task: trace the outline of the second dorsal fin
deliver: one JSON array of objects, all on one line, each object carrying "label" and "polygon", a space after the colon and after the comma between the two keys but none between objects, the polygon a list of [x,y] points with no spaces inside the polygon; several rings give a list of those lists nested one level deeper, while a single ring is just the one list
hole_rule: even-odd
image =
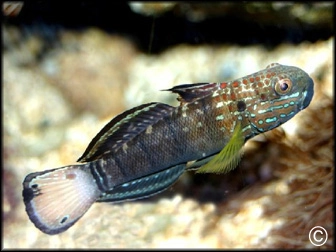
[{"label": "second dorsal fin", "polygon": [[81,157],[76,161],[81,162],[87,162],[95,160],[112,152],[116,151],[126,143],[142,132],[146,130],[149,126],[154,124],[161,119],[171,113],[174,107],[161,103],[147,103],[131,109],[117,116],[113,119],[94,137]]},{"label": "second dorsal fin", "polygon": [[186,102],[191,102],[195,100],[200,99],[204,97],[209,95],[217,89],[218,89],[218,84],[216,83],[199,83],[195,84],[186,84],[175,86],[173,88],[163,91],[170,91],[174,93],[178,93],[179,94],[179,98],[178,99],[181,103]]}]

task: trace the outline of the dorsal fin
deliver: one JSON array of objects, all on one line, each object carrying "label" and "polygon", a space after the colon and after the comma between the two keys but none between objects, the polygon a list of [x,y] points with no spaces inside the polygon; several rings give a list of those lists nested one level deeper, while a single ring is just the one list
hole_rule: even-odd
[{"label": "dorsal fin", "polygon": [[186,84],[175,86],[173,88],[163,91],[170,91],[174,93],[178,93],[179,94],[179,98],[178,99],[181,103],[186,102],[191,102],[198,99],[204,98],[204,97],[209,95],[217,89],[218,89],[218,84],[216,83],[199,83],[195,84]]},{"label": "dorsal fin", "polygon": [[109,153],[117,151],[125,143],[129,141],[139,134],[147,129],[147,127],[154,124],[161,119],[171,113],[174,107],[161,103],[147,103],[131,109],[117,116],[113,119],[94,137],[81,157],[76,161],[81,162],[86,162],[95,160]]}]

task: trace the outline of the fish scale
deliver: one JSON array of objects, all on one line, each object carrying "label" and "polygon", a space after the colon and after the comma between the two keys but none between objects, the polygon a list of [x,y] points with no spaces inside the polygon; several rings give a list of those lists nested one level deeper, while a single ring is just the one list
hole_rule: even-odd
[{"label": "fish scale", "polygon": [[73,225],[90,207],[95,202],[119,202],[147,197],[167,189],[187,170],[195,170],[200,173],[208,172],[225,173],[235,168],[240,160],[242,147],[247,140],[254,136],[275,128],[284,123],[308,106],[313,96],[313,80],[302,69],[275,63],[258,72],[230,82],[187,84],[176,86],[167,90],[178,94],[179,106],[175,107],[157,102],[143,104],[124,112],[113,119],[94,137],[76,164],[54,169],[28,174],[23,182],[23,197],[29,219],[45,234],[57,234],[63,232]]}]

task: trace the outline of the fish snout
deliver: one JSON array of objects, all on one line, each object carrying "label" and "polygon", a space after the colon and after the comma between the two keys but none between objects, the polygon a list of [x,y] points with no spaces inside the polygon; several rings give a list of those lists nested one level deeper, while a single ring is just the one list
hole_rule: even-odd
[{"label": "fish snout", "polygon": [[314,93],[314,84],[313,80],[309,77],[308,82],[307,88],[304,92],[304,96],[305,96],[302,102],[301,110],[306,108],[310,103],[313,97]]}]

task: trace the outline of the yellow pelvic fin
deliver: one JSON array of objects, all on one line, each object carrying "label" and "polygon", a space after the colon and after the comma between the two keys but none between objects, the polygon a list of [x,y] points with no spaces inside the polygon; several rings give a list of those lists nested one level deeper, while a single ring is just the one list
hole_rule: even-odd
[{"label": "yellow pelvic fin", "polygon": [[238,164],[241,158],[242,154],[243,154],[241,150],[244,144],[244,140],[242,128],[240,123],[238,123],[235,128],[232,137],[226,146],[222,149],[220,153],[207,163],[197,170],[197,173],[226,173],[234,169]]}]

